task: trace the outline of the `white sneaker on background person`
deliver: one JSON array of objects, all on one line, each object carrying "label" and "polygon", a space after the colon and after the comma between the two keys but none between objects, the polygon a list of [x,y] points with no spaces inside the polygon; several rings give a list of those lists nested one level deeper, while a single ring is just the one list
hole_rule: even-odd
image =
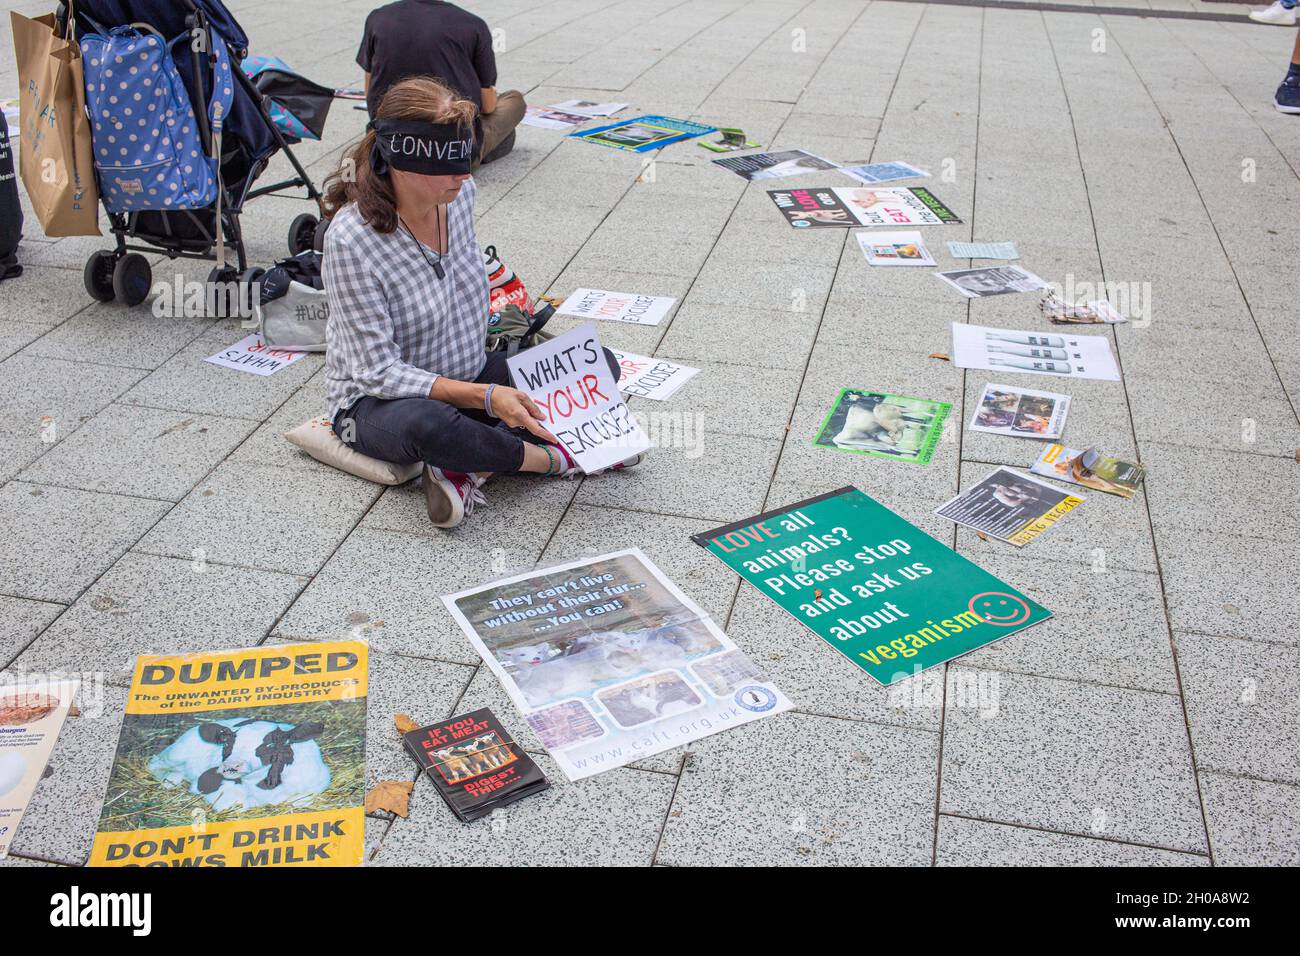
[{"label": "white sneaker on background person", "polygon": [[1296,5],[1286,6],[1280,0],[1277,0],[1264,10],[1249,12],[1249,18],[1257,23],[1287,26],[1295,26],[1297,22],[1297,12]]}]

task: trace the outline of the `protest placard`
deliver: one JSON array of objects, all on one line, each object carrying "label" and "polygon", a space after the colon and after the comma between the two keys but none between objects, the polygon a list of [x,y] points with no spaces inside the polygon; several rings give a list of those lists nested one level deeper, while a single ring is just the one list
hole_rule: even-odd
[{"label": "protest placard", "polygon": [[682,140],[714,132],[714,127],[659,115],[647,115],[627,119],[591,129],[571,133],[570,137],[621,150],[639,153],[655,149]]},{"label": "protest placard", "polygon": [[858,243],[869,264],[873,266],[935,266],[936,262],[924,244],[921,234],[916,231],[903,231],[891,232],[872,230],[855,233]]},{"label": "protest placard", "polygon": [[526,125],[549,129],[561,130],[568,129],[591,121],[593,117],[589,115],[573,112],[569,112],[558,108],[528,107],[521,122]]},{"label": "protest placard", "polygon": [[368,645],[359,641],[324,641],[182,655],[138,656],[101,814],[89,860],[89,866],[249,867],[254,866],[360,866],[364,850]]},{"label": "protest placard", "polygon": [[73,681],[43,681],[0,685],[0,860],[5,858],[27,806],[45,770],[80,683]]},{"label": "protest placard", "polygon": [[694,540],[882,685],[888,685],[962,655],[1051,617],[1051,612],[934,539],[858,489],[846,487],[693,536]]},{"label": "protest placard", "polygon": [[1064,429],[1071,398],[1063,394],[1016,388],[991,382],[985,386],[970,424],[970,429],[1004,435],[1045,439],[1055,439],[1060,437]]},{"label": "protest placard", "polygon": [[672,297],[654,296],[595,289],[579,288],[564,300],[557,309],[558,313],[583,318],[624,322],[632,324],[657,325],[661,323],[676,300]]},{"label": "protest placard", "polygon": [[1047,288],[1047,283],[1039,277],[1017,266],[1007,265],[935,273],[937,277],[968,298],[979,298]]},{"label": "protest placard", "polygon": [[778,178],[837,168],[835,164],[802,150],[789,150],[780,152],[762,152],[736,157],[730,157],[713,160],[713,164],[729,170],[749,181]]},{"label": "protest placard", "polygon": [[922,178],[929,177],[929,173],[904,162],[895,161],[855,165],[841,165],[838,169],[851,177],[867,185],[910,178]]},{"label": "protest placard", "polygon": [[954,322],[952,326],[953,347],[952,360],[957,367],[982,369],[992,371],[1014,371],[1047,374],[1059,376],[1120,381],[1120,373],[1111,352],[1109,341],[1104,335],[1080,335],[1072,333],[1027,331],[986,327]]},{"label": "protest placard", "polygon": [[998,468],[979,483],[967,488],[936,510],[936,514],[988,536],[1021,547],[1052,527],[1068,513],[1084,501],[1082,497],[1063,492],[1045,482],[1006,468]]},{"label": "protest placard", "polygon": [[549,109],[559,111],[581,114],[591,117],[606,117],[614,115],[630,105],[626,103],[601,103],[590,100],[578,98],[551,105]]},{"label": "protest placard", "polygon": [[567,333],[523,351],[507,360],[515,386],[528,394],[543,413],[542,424],[562,443],[585,473],[591,473],[619,463],[653,446],[621,396],[601,348],[594,324],[585,323]]},{"label": "protest placard", "polygon": [[855,388],[843,388],[828,412],[813,443],[820,447],[927,465],[942,436],[943,424],[951,406],[947,403]]},{"label": "protest placard", "polygon": [[683,591],[679,590],[639,549],[633,548],[522,574],[444,597],[444,604],[569,780],[578,780],[690,742],[710,734],[787,710],[793,705]]},{"label": "protest placard", "polygon": [[280,349],[267,345],[258,333],[252,333],[213,356],[207,357],[204,361],[235,370],[263,376],[268,376],[301,359],[305,352]]},{"label": "protest placard", "polygon": [[698,369],[678,364],[669,360],[633,354],[611,349],[620,363],[621,373],[618,384],[619,390],[625,394],[656,400],[667,400],[698,373]]},{"label": "protest placard", "polygon": [[926,188],[920,187],[867,188],[863,187],[813,187],[804,189],[770,190],[768,194],[793,228],[932,225],[961,223],[961,219]]}]

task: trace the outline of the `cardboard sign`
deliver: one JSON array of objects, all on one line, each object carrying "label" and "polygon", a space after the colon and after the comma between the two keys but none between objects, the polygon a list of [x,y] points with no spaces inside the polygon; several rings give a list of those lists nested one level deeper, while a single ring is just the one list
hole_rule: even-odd
[{"label": "cardboard sign", "polygon": [[274,348],[266,344],[259,334],[253,333],[218,353],[203,360],[217,365],[262,376],[269,376],[301,358],[306,353]]},{"label": "cardboard sign", "polygon": [[364,850],[368,646],[359,640],[262,647],[187,655],[138,657],[89,865],[103,867],[142,866],[360,866]]},{"label": "cardboard sign", "polygon": [[668,360],[611,350],[620,363],[621,371],[618,387],[624,394],[657,400],[667,400],[698,373],[698,369],[678,364]]},{"label": "cardboard sign", "polygon": [[543,425],[560,440],[585,473],[591,473],[619,463],[653,446],[617,390],[593,323],[585,323],[569,332],[519,353],[507,361],[515,386],[529,395],[543,412]]},{"label": "cardboard sign", "polygon": [[0,686],[0,859],[4,859],[27,806],[44,772],[79,685],[78,680]]},{"label": "cardboard sign", "polygon": [[660,324],[676,300],[671,297],[654,296],[581,288],[572,293],[558,308],[557,313],[585,318],[654,326]]},{"label": "cardboard sign", "polygon": [[882,685],[892,684],[1049,618],[1051,612],[934,539],[858,489],[847,487],[694,536],[695,540]]}]

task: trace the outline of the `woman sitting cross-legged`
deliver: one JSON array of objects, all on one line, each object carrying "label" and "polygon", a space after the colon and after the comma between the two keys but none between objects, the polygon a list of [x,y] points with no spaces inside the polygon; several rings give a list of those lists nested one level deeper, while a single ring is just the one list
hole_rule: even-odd
[{"label": "woman sitting cross-legged", "polygon": [[[578,469],[570,454],[542,424],[543,415],[526,394],[510,386],[505,353],[487,352],[488,282],[474,227],[473,133],[474,105],[433,78],[404,79],[387,91],[367,132],[326,184],[325,210],[333,219],[325,235],[323,278],[329,305],[326,362],[328,400],[336,434],[355,450],[372,457],[398,463],[424,462],[423,483],[430,520],[439,527],[453,527],[482,499],[481,484],[494,472],[570,475]],[[615,381],[620,373],[617,358],[605,350]],[[635,464],[639,457],[613,467]]]}]

